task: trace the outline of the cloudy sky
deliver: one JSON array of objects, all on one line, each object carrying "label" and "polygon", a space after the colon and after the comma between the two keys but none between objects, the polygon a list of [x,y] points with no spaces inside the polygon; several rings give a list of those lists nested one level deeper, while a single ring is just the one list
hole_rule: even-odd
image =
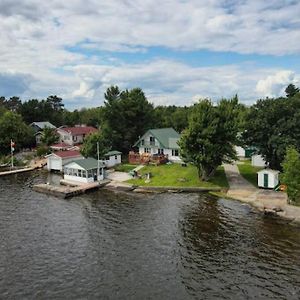
[{"label": "cloudy sky", "polygon": [[144,90],[149,100],[155,104],[165,104],[188,105],[200,98],[208,97],[216,101],[222,97],[230,97],[237,93],[242,102],[250,104],[260,97],[281,95],[288,83],[300,84],[300,0],[163,0],[74,0],[70,1],[54,0],[49,1],[33,0],[0,0],[0,94],[9,97],[18,94],[22,99],[39,98],[52,94],[62,96],[68,109],[103,105],[103,92],[111,85],[118,85],[121,89],[139,87]]}]

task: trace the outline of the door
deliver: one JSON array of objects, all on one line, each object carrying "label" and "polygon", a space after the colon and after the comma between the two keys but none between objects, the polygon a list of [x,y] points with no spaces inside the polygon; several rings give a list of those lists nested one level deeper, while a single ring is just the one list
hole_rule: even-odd
[{"label": "door", "polygon": [[267,188],[268,188],[268,174],[264,174],[264,187]]}]

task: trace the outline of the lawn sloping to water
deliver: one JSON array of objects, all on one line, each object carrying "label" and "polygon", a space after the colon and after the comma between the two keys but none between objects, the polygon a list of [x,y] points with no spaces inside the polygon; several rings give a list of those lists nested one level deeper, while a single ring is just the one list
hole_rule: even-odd
[{"label": "lawn sloping to water", "polygon": [[198,175],[196,167],[192,165],[189,165],[186,167],[181,166],[181,164],[166,164],[168,165],[152,166],[146,166],[138,172],[139,174],[144,175],[150,172],[152,176],[150,183],[145,183],[145,178],[137,179],[132,179],[128,181],[129,183],[140,186],[163,186],[186,187],[217,187],[228,188],[228,184],[226,176],[223,167],[219,167],[214,177],[208,182],[200,181]]}]

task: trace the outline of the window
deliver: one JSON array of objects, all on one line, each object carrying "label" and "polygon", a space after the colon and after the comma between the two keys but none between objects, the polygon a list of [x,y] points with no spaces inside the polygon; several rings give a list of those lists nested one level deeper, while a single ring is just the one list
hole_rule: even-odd
[{"label": "window", "polygon": [[150,137],[150,145],[155,145],[155,138],[151,136]]},{"label": "window", "polygon": [[82,175],[81,172],[82,174],[81,170],[78,170],[78,176],[81,177],[82,177]]},{"label": "window", "polygon": [[150,153],[151,151],[151,149],[149,148],[144,148],[144,153]]},{"label": "window", "polygon": [[115,160],[117,160],[117,155],[115,155]]},{"label": "window", "polygon": [[178,149],[173,149],[172,152],[172,156],[179,156],[179,153]]},{"label": "window", "polygon": [[141,146],[145,145],[144,144],[144,139],[142,139],[141,142]]},{"label": "window", "polygon": [[86,178],[86,171],[84,170],[82,170],[82,177]]},{"label": "window", "polygon": [[158,154],[162,154],[163,156],[164,152],[164,149],[158,149]]}]

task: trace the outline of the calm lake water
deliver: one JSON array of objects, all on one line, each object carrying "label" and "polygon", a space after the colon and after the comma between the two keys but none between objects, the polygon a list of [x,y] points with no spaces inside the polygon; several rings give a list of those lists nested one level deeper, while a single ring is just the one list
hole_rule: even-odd
[{"label": "calm lake water", "polygon": [[255,212],[249,207],[238,202],[212,198],[205,194],[171,194],[149,195],[124,194],[101,191],[66,200],[33,192],[31,188],[34,183],[49,181],[48,175],[41,173],[29,174],[0,178],[0,299],[300,299],[300,229],[276,220],[267,218]]}]

